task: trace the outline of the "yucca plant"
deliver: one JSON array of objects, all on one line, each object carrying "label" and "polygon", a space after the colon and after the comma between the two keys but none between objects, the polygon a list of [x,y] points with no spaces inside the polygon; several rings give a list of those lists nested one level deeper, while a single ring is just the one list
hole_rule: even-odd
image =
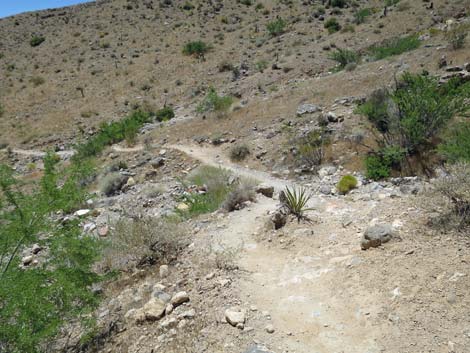
[{"label": "yucca plant", "polygon": [[311,208],[306,208],[308,202],[311,198],[311,195],[307,193],[306,189],[302,188],[292,188],[292,190],[287,186],[284,193],[285,198],[283,202],[285,207],[286,207],[290,214],[296,216],[299,222],[303,219],[307,219],[304,213],[310,210],[314,210]]}]

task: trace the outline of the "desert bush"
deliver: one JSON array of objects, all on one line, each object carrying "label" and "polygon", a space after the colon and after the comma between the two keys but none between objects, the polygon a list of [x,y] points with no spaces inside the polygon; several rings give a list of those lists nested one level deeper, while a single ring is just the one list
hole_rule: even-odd
[{"label": "desert bush", "polygon": [[329,19],[325,22],[324,26],[328,31],[331,34],[336,32],[340,30],[341,28],[341,26],[336,18],[335,19],[334,17]]},{"label": "desert bush", "polygon": [[241,161],[245,159],[250,153],[249,147],[246,145],[242,144],[242,145],[233,146],[230,151],[230,159],[233,161]]},{"label": "desert bush", "polygon": [[244,203],[248,201],[254,202],[256,199],[256,195],[254,187],[255,183],[248,181],[242,180],[233,188],[227,196],[222,206],[222,208],[229,212],[231,212],[243,208]]},{"label": "desert bush", "polygon": [[342,8],[346,7],[348,4],[348,0],[329,0],[329,5],[333,7]]},{"label": "desert bush", "polygon": [[174,118],[175,116],[175,114],[173,108],[168,106],[165,106],[165,107],[161,109],[156,112],[156,120],[161,122],[164,121],[168,121]]},{"label": "desert bush", "polygon": [[33,47],[39,46],[41,44],[46,40],[45,37],[41,36],[34,35],[31,39],[30,41],[30,45]]},{"label": "desert bush", "polygon": [[356,52],[348,49],[345,49],[337,48],[336,51],[332,52],[329,57],[331,59],[339,63],[339,69],[343,69],[349,64],[358,63],[360,59],[360,55]]},{"label": "desert bush", "polygon": [[[92,266],[98,256],[99,244],[95,239],[83,235],[78,219],[63,223],[50,218],[50,214],[71,210],[80,205],[86,196],[78,181],[84,171],[78,169],[59,171],[57,167],[59,160],[56,155],[48,154],[44,162],[45,166],[44,175],[38,185],[21,185],[16,178],[12,169],[4,165],[0,166],[0,185],[3,210],[0,214],[0,295],[1,300],[0,341],[0,351],[15,353],[36,353],[46,350],[66,322],[81,323],[81,327],[87,332],[86,318],[97,306],[100,297],[90,291],[92,285],[101,279],[92,270]],[[42,259],[37,265],[32,264],[23,269],[20,255],[22,251],[29,248],[36,243],[47,250],[47,258]],[[22,189],[28,189],[28,193],[24,193]]]},{"label": "desert bush", "polygon": [[286,21],[281,18],[277,18],[276,20],[270,21],[267,25],[267,29],[268,33],[272,36],[277,36],[283,33],[284,33],[285,29],[287,25]]},{"label": "desert bush", "polygon": [[456,227],[460,230],[467,228],[470,224],[470,164],[461,162],[447,166],[447,175],[437,180],[434,184],[436,193],[430,193],[433,208],[437,205],[441,206],[440,209],[441,216],[439,222],[442,225]]},{"label": "desert bush", "polygon": [[340,180],[337,185],[337,189],[339,193],[344,195],[346,194],[355,188],[356,188],[358,183],[356,178],[354,176],[350,175],[344,175]]},{"label": "desert bush", "polygon": [[177,223],[169,219],[153,218],[129,219],[120,219],[113,227],[108,241],[104,246],[103,255],[103,259],[100,265],[104,270],[117,270],[121,271],[132,270],[138,267],[160,263],[168,264],[175,260],[187,244],[188,239],[186,230],[181,223]]},{"label": "desert bush", "polygon": [[354,23],[360,25],[358,24],[362,24],[367,20],[365,19],[371,15],[372,15],[372,9],[368,8],[362,8],[364,9],[359,9],[354,15]]},{"label": "desert bush", "polygon": [[268,62],[264,60],[257,61],[255,65],[257,70],[262,73],[268,68]]},{"label": "desert bush", "polygon": [[389,39],[377,45],[375,45],[369,48],[368,51],[375,60],[380,60],[392,56],[399,55],[408,51],[418,49],[421,43],[417,35],[411,35],[409,36]]},{"label": "desert bush", "polygon": [[365,160],[366,172],[367,177],[374,180],[378,180],[390,177],[393,169],[401,169],[401,165],[405,158],[405,151],[395,146],[391,146],[387,147],[384,147],[374,152],[367,156]]},{"label": "desert bush", "polygon": [[321,165],[324,159],[325,155],[325,147],[329,144],[330,140],[328,136],[325,131],[321,130],[312,130],[305,136],[297,140],[297,159],[299,164],[303,164],[308,166],[311,168],[316,168]]},{"label": "desert bush", "polygon": [[365,164],[376,165],[380,159],[387,165],[390,158],[381,158],[390,151],[397,151],[407,159],[412,156],[420,157],[425,152],[432,148],[433,138],[437,136],[452,118],[457,115],[468,111],[470,107],[466,98],[470,93],[470,84],[459,80],[452,80],[447,83],[440,85],[437,78],[425,75],[405,73],[394,90],[378,90],[356,111],[367,117],[377,130],[376,140],[381,150],[377,154],[382,157],[372,156]]},{"label": "desert bush", "polygon": [[295,187],[291,189],[288,186],[284,191],[285,200],[284,201],[284,205],[287,209],[289,213],[295,216],[299,221],[306,218],[305,212],[313,209],[307,207],[308,202],[311,198],[311,195],[307,193],[306,189],[302,188],[295,189]]},{"label": "desert bush", "polygon": [[151,120],[150,114],[139,111],[135,111],[124,119],[120,121],[102,124],[98,133],[89,139],[84,143],[76,146],[77,153],[74,155],[73,160],[79,163],[83,160],[95,156],[103,151],[105,147],[125,140],[131,143],[134,141],[140,128],[146,123],[150,122]]},{"label": "desert bush", "polygon": [[448,162],[454,163],[459,161],[464,162],[470,162],[470,122],[461,122],[451,128],[445,135],[442,143],[438,147],[439,152],[445,157]]},{"label": "desert bush", "polygon": [[227,112],[230,108],[233,102],[233,98],[230,96],[219,96],[214,88],[211,87],[204,100],[200,103],[196,109],[198,113],[213,112],[218,113],[222,115]]},{"label": "desert bush", "polygon": [[111,196],[114,195],[119,192],[124,184],[126,183],[127,179],[126,177],[122,175],[118,172],[115,172],[108,174],[102,178],[103,179],[99,182],[100,184],[99,188],[101,193],[107,196]]},{"label": "desert bush", "polygon": [[470,25],[467,24],[457,25],[456,27],[451,29],[446,33],[446,37],[450,44],[452,48],[452,49],[457,50],[463,48],[465,44],[465,41],[467,37],[470,30]]},{"label": "desert bush", "polygon": [[43,77],[37,76],[33,76],[35,77],[31,77],[30,82],[36,87],[41,85],[45,83],[45,79]]},{"label": "desert bush", "polygon": [[194,42],[189,42],[184,45],[183,50],[183,54],[200,58],[203,58],[206,53],[210,50],[210,46],[204,42],[202,41],[192,41]]},{"label": "desert bush", "polygon": [[228,194],[233,190],[233,183],[231,183],[231,173],[225,169],[208,166],[201,166],[193,171],[188,177],[186,183],[192,184],[205,189],[205,193],[193,192],[188,194],[183,197],[182,201],[188,204],[189,208],[186,215],[191,217],[206,213],[213,212],[220,208],[223,203],[226,199]]}]

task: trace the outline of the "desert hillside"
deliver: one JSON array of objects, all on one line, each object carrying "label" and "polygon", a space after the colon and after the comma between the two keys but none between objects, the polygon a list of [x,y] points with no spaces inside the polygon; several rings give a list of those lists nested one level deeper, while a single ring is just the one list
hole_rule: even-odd
[{"label": "desert hillside", "polygon": [[0,353],[108,352],[113,353],[288,353],[470,352],[470,237],[470,0],[184,0],[100,0],[75,6],[20,14],[0,20]]}]

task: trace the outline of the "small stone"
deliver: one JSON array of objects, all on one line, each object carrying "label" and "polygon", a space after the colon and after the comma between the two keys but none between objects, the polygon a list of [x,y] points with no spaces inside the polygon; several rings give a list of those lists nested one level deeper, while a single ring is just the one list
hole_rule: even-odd
[{"label": "small stone", "polygon": [[176,307],[184,303],[189,301],[190,299],[188,295],[185,291],[183,291],[176,293],[171,299],[171,304]]},{"label": "small stone", "polygon": [[275,329],[273,325],[269,324],[270,325],[267,325],[265,329],[267,333],[270,333],[271,334],[275,332]]},{"label": "small stone", "polygon": [[160,319],[165,315],[166,303],[161,300],[158,298],[153,297],[152,299],[151,299],[144,305],[143,310],[146,320],[151,321],[155,321]]},{"label": "small stone", "polygon": [[165,278],[168,277],[169,273],[169,269],[168,265],[161,265],[159,269],[159,273],[161,278]]},{"label": "small stone", "polygon": [[272,198],[274,194],[274,188],[275,187],[264,184],[260,184],[262,185],[258,185],[255,192],[263,195],[269,198]]},{"label": "small stone", "polygon": [[380,224],[371,226],[365,231],[364,236],[361,242],[361,249],[366,250],[372,247],[377,247],[391,240],[393,233],[393,229],[391,225],[387,224]]},{"label": "small stone", "polygon": [[176,208],[180,211],[183,211],[184,212],[189,210],[189,205],[188,205],[185,203],[182,203],[178,204]]},{"label": "small stone", "polygon": [[75,215],[81,217],[86,215],[90,213],[92,211],[89,209],[80,209],[82,210],[77,210],[75,213]]},{"label": "small stone", "polygon": [[136,185],[136,181],[135,180],[133,177],[129,177],[126,183],[126,184],[127,187],[131,187]]},{"label": "small stone", "polygon": [[165,162],[165,159],[161,157],[158,157],[156,158],[150,162],[151,166],[156,169],[160,167],[164,166]]},{"label": "small stone", "polygon": [[225,318],[227,322],[231,325],[235,327],[239,324],[244,324],[246,319],[244,311],[239,308],[232,307],[234,308],[230,308],[225,311]]},{"label": "small stone", "polygon": [[309,113],[307,114],[318,112],[316,111],[320,111],[320,108],[317,106],[313,104],[306,103],[298,106],[297,111],[297,115],[299,116]]},{"label": "small stone", "polygon": [[22,263],[25,267],[26,266],[30,265],[33,261],[33,256],[26,256],[22,258]]},{"label": "small stone", "polygon": [[194,309],[190,309],[178,315],[178,318],[193,319],[196,315],[196,311]]},{"label": "small stone", "polygon": [[215,273],[213,272],[211,273],[210,273],[207,275],[205,277],[206,280],[210,280],[214,278],[215,277]]},{"label": "small stone", "polygon": [[183,319],[183,320],[180,321],[177,326],[179,328],[177,329],[182,329],[187,325],[187,321]]},{"label": "small stone", "polygon": [[42,249],[42,247],[38,244],[34,244],[32,248],[32,253],[34,254],[38,254]]},{"label": "small stone", "polygon": [[168,303],[165,309],[165,313],[166,315],[170,315],[173,311],[174,310],[174,306],[170,303]]},{"label": "small stone", "polygon": [[98,228],[98,235],[101,237],[106,237],[109,231],[109,227],[108,226],[105,226]]}]

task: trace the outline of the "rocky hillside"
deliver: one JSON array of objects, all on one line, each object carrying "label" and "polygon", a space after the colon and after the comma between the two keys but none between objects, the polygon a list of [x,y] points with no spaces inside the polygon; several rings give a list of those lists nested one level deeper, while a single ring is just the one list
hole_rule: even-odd
[{"label": "rocky hillside", "polygon": [[470,1],[352,0],[188,0],[103,0],[71,7],[22,14],[0,20],[0,192],[0,353],[87,352],[131,353],[184,352],[199,353],[470,352],[469,240],[470,216],[470,42]]}]

